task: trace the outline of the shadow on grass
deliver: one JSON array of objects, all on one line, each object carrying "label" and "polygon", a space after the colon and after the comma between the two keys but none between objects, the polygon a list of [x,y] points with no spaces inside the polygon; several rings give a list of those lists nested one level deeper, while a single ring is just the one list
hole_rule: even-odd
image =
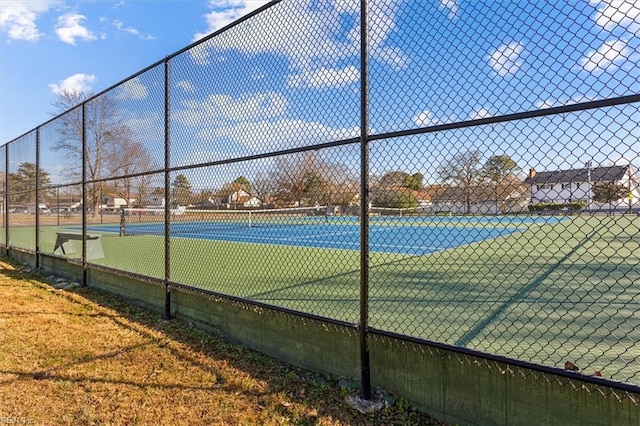
[{"label": "shadow on grass", "polygon": [[[442,424],[412,410],[387,408],[381,412],[364,415],[357,412],[345,402],[346,393],[355,394],[355,386],[346,389],[333,380],[285,364],[254,351],[231,344],[211,334],[178,320],[166,321],[159,315],[131,305],[126,299],[90,288],[52,283],[50,277],[41,276],[38,272],[4,269],[2,273],[18,282],[18,286],[34,286],[55,291],[56,295],[76,304],[89,306],[94,303],[111,312],[95,314],[87,312],[86,316],[102,318],[143,337],[143,343],[127,346],[120,349],[93,356],[86,357],[49,368],[33,371],[7,370],[0,373],[13,375],[12,380],[0,382],[4,384],[18,380],[48,380],[68,382],[77,384],[88,383],[123,385],[146,389],[187,390],[199,390],[241,394],[258,398],[268,394],[275,398],[282,398],[281,405],[290,400],[308,408],[304,411],[318,413],[304,418],[297,417],[296,424],[315,424],[319,417],[333,419],[343,424],[381,424],[386,422],[379,419],[413,420],[410,424]],[[90,364],[97,361],[110,359],[143,348],[152,346],[160,347],[172,357],[210,374],[216,380],[209,385],[193,386],[182,383],[160,383],[149,380],[125,380],[61,374],[63,370],[73,366]],[[267,390],[245,386],[230,376],[239,372],[267,385]],[[198,358],[193,353],[206,356],[210,360],[221,361],[225,367],[220,368]],[[18,315],[29,315],[52,314],[42,311],[29,312],[25,310],[14,313]],[[86,314],[62,312],[56,315],[82,316]],[[190,350],[181,349],[182,344]]]},{"label": "shadow on grass", "polygon": [[[209,386],[205,387],[189,386],[178,384],[154,384],[123,380],[109,379],[105,379],[94,377],[74,377],[56,373],[57,370],[64,370],[71,367],[86,364],[90,364],[97,361],[114,358],[141,348],[154,345],[150,342],[127,347],[123,349],[90,357],[79,361],[65,363],[48,369],[33,371],[5,370],[0,370],[0,374],[6,374],[18,376],[18,380],[50,380],[77,383],[103,383],[134,386],[140,388],[170,389],[191,390],[208,390],[219,389],[219,386]],[[14,379],[0,381],[0,385],[14,383]]]}]

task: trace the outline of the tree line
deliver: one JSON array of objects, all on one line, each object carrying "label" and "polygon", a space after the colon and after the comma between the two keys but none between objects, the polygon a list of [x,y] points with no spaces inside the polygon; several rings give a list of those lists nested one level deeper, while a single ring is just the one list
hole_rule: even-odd
[{"label": "tree line", "polygon": [[[119,110],[116,100],[107,93],[84,103],[84,109],[77,107],[91,96],[76,92],[64,91],[54,104],[57,113],[62,113],[57,121],[58,138],[51,149],[64,155],[67,161],[64,173],[71,181],[82,182],[82,160],[85,159],[86,194],[90,209],[96,214],[104,193],[113,193],[128,202],[135,199],[141,208],[150,195],[164,196],[164,188],[153,185],[152,178],[145,171],[158,169],[149,151],[136,137]],[[350,206],[359,204],[360,183],[358,173],[341,163],[326,160],[315,150],[273,158],[270,168],[255,173],[250,181],[246,176],[239,176],[220,188],[194,191],[185,173],[179,173],[171,184],[169,203],[181,205],[197,204],[205,200],[243,193],[256,198],[261,205],[278,207],[327,205]],[[453,154],[439,165],[435,171],[439,180],[437,184],[425,184],[423,173],[394,170],[370,178],[370,201],[374,206],[397,208],[418,207],[421,196],[433,198],[454,187],[457,202],[463,202],[468,213],[479,193],[492,188],[492,197],[498,204],[503,203],[513,189],[522,183],[517,176],[521,169],[511,157],[505,154],[490,155],[483,163],[483,153],[477,148]],[[35,201],[35,164],[24,161],[15,172],[7,174],[14,204]],[[599,183],[593,186],[594,200],[601,202],[610,202],[620,198],[625,188],[617,188],[615,183]],[[51,184],[49,172],[39,169],[39,187],[44,188]]]},{"label": "tree line", "polygon": [[357,202],[359,191],[359,179],[344,164],[326,161],[317,152],[313,151],[274,158],[273,166],[266,170],[257,172],[251,181],[246,176],[240,176],[218,189],[204,189],[196,193],[185,174],[178,174],[171,184],[171,203],[186,205],[196,205],[208,199],[219,199],[241,193],[254,197],[264,206],[279,207],[298,207],[324,205],[352,205]]}]

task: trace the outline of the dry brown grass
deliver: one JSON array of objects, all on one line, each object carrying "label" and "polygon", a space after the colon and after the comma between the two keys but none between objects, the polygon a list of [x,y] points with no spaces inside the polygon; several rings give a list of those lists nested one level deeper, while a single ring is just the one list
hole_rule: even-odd
[{"label": "dry brown grass", "polygon": [[372,414],[361,414],[344,402],[347,391],[336,383],[280,363],[268,357],[227,343],[191,326],[175,321],[164,321],[158,316],[133,307],[122,301],[90,289],[58,283],[0,261],[0,424],[149,425],[268,425],[297,424],[301,425],[430,424],[430,420],[400,403]]}]

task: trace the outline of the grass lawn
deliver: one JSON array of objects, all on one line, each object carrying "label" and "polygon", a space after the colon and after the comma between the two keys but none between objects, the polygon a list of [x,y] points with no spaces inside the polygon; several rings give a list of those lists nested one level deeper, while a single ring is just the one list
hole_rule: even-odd
[{"label": "grass lawn", "polygon": [[148,425],[205,424],[210,425],[344,425],[441,424],[411,409],[404,400],[383,396],[390,406],[374,413],[362,414],[346,403],[346,397],[356,392],[353,382],[332,380],[282,364],[269,357],[229,344],[189,325],[175,321],[165,322],[158,316],[136,308],[112,296],[21,269],[0,261],[0,296],[3,300],[0,318],[0,424]]}]

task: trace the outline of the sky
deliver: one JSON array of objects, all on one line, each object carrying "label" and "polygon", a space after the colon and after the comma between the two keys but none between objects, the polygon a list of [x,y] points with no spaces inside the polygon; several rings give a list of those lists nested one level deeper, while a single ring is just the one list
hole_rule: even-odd
[{"label": "sky", "polygon": [[[118,84],[112,91],[135,135],[160,157],[164,69],[161,65],[121,84],[126,78],[170,55],[172,165],[176,166],[248,156],[355,137],[360,131],[358,0],[284,0],[246,21],[178,55],[172,55],[268,2],[264,1],[222,0],[19,1],[0,0],[0,144],[6,143],[50,119],[57,112],[52,104],[62,89],[96,93]],[[640,93],[640,4],[635,0],[571,0],[554,2],[506,0],[371,0],[369,22],[370,133],[379,134]],[[480,149],[487,154],[510,154],[522,168],[569,168],[594,160],[598,164],[639,161],[640,115],[637,104],[593,112],[394,139],[371,144],[372,170],[381,172],[398,167],[436,179],[436,166],[458,151]],[[357,166],[357,146],[329,149],[324,155]],[[257,161],[229,166],[225,175],[249,174],[265,163]],[[52,154],[48,159],[59,164],[65,160]]]},{"label": "sky", "polygon": [[0,143],[4,144],[50,119],[56,110],[52,105],[56,98],[56,93],[65,88],[94,93],[99,92],[194,42],[198,39],[261,6],[268,1],[243,1],[153,0],[75,1],[53,0],[0,0]]}]

